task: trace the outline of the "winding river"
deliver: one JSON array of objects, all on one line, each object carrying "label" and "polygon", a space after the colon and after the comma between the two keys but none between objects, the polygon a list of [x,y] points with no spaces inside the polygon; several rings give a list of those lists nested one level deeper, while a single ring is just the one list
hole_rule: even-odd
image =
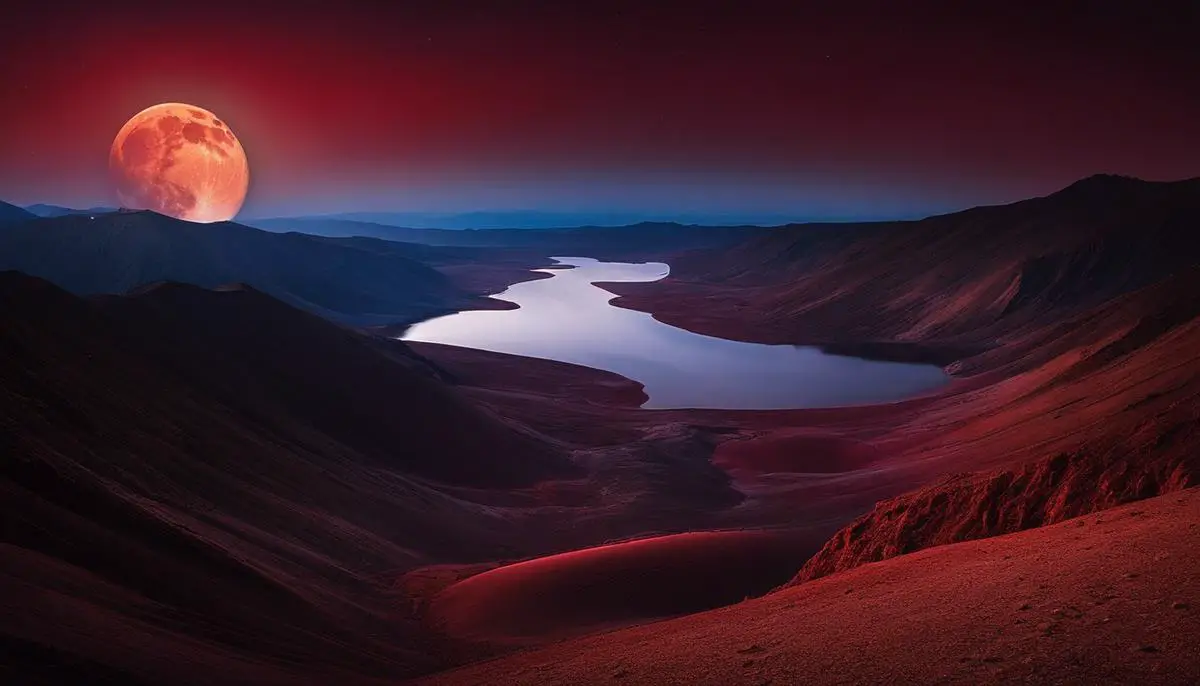
[{"label": "winding river", "polygon": [[831,407],[896,401],[939,386],[949,379],[941,368],[930,365],[884,362],[827,354],[814,347],[746,343],[700,335],[659,322],[649,314],[611,306],[614,295],[592,284],[599,282],[650,282],[666,277],[670,268],[665,263],[615,263],[580,257],[553,258],[563,267],[538,270],[553,274],[552,278],[518,283],[493,297],[518,304],[520,309],[497,311],[467,311],[431,319],[410,327],[403,340],[432,342],[562,361],[612,371],[642,383],[650,399],[643,407],[654,409],[685,408],[766,409]]}]

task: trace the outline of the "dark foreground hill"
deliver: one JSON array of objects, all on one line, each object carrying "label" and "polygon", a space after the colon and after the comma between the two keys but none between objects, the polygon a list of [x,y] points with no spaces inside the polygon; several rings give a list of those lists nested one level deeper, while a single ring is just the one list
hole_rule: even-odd
[{"label": "dark foreground hill", "polygon": [[451,277],[422,262],[394,252],[385,252],[300,234],[277,234],[232,223],[196,224],[145,211],[87,215],[72,214],[23,222],[0,229],[0,269],[14,269],[45,278],[77,294],[121,293],[149,283],[171,280],[209,288],[232,282],[244,282],[287,303],[336,320],[357,325],[378,325],[409,322],[453,310],[496,306],[455,283]]},{"label": "dark foreground hill", "polygon": [[0,272],[0,549],[3,663],[25,684],[36,673],[80,684],[110,672],[143,683],[212,683],[215,673],[226,683],[360,683],[369,675],[394,676],[419,668],[425,660],[376,576],[439,557],[504,551],[519,531],[489,509],[446,494],[453,488],[508,489],[578,472],[558,449],[468,401],[437,379],[437,370],[394,344],[353,333],[244,287],[214,292],[176,284],[163,284],[136,295],[87,302],[33,276]]},{"label": "dark foreground hill", "polygon": [[36,216],[28,211],[17,206],[6,203],[0,202],[0,226],[22,223],[34,218]]},{"label": "dark foreground hill", "polygon": [[[348,330],[240,284],[210,291],[172,282],[153,284],[123,296],[76,297],[41,279],[0,271],[0,656],[0,679],[21,683],[86,683],[375,684],[433,671],[458,659],[422,621],[423,596],[399,589],[397,580],[425,565],[480,563],[545,555],[643,533],[701,528],[741,499],[722,472],[706,461],[712,443],[691,426],[648,420],[635,408],[644,398],[637,383],[607,373],[553,362],[460,350],[452,370],[418,355],[404,344]],[[694,586],[677,600],[689,609],[704,609],[785,581],[822,540],[809,536],[800,547],[791,539],[744,547],[737,574],[720,590]],[[674,608],[643,595],[609,612],[623,624],[658,617]],[[607,572],[618,581],[645,577],[658,558],[633,555]],[[703,546],[674,552],[674,570],[718,552]],[[529,409],[538,426],[509,418],[511,406]],[[575,568],[549,565],[550,577],[576,581]],[[501,381],[495,389],[469,388],[467,376]]]}]

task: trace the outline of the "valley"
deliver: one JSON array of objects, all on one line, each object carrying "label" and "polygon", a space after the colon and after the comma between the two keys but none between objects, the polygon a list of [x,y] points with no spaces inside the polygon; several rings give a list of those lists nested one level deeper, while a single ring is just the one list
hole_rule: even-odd
[{"label": "valley", "polygon": [[[1200,185],[1093,176],[1047,197],[911,222],[791,226],[696,235],[686,228],[498,232],[448,245],[391,242],[339,223],[340,237],[270,233],[234,224],[193,227],[145,212],[15,219],[0,234],[0,273],[3,488],[3,607],[23,619],[3,628],[5,651],[71,656],[69,660],[29,657],[21,672],[49,677],[103,671],[140,682],[298,684],[380,684],[421,677],[429,683],[736,683],[884,679],[883,668],[910,680],[969,683],[994,679],[1188,681],[1200,664],[1179,637],[1195,634],[1199,590],[1191,576],[1200,463],[1200,260],[1190,238],[1200,219]],[[671,264],[669,276],[649,283],[602,281],[613,303],[692,333],[757,344],[812,346],[833,354],[946,369],[948,383],[889,402],[786,409],[655,409],[651,386],[589,366],[437,343],[395,340],[410,324],[453,311],[504,307],[486,296],[533,277],[563,254]],[[919,660],[912,654],[933,635],[938,647]],[[202,231],[226,233],[218,253]],[[854,658],[866,650],[881,656],[867,666]]]}]

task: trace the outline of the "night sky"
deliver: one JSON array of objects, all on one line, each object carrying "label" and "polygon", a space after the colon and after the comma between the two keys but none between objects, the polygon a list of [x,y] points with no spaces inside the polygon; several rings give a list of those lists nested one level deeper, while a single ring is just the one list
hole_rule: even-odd
[{"label": "night sky", "polygon": [[755,2],[533,3],[391,2],[387,9],[355,10],[352,3],[293,3],[270,10],[263,3],[215,1],[62,8],[38,1],[5,12],[0,61],[0,200],[81,206],[112,203],[105,170],[111,139],[127,118],[152,103],[182,101],[211,109],[237,132],[250,158],[252,185],[244,216],[370,210],[457,211],[507,209],[598,210],[807,218],[906,217],[1045,194],[1091,173],[1110,172],[1163,180],[1200,176],[1200,2],[1149,2]]}]

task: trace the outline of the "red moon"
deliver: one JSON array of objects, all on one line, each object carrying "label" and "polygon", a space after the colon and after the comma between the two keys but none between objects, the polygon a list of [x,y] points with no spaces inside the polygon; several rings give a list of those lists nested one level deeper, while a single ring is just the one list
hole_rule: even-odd
[{"label": "red moon", "polygon": [[227,124],[206,109],[181,103],[165,103],[152,106],[133,116],[119,131],[110,149],[109,168],[122,206],[135,209],[147,209],[181,219],[196,222],[226,221],[235,217],[243,204],[249,186],[249,168],[244,149]]}]

